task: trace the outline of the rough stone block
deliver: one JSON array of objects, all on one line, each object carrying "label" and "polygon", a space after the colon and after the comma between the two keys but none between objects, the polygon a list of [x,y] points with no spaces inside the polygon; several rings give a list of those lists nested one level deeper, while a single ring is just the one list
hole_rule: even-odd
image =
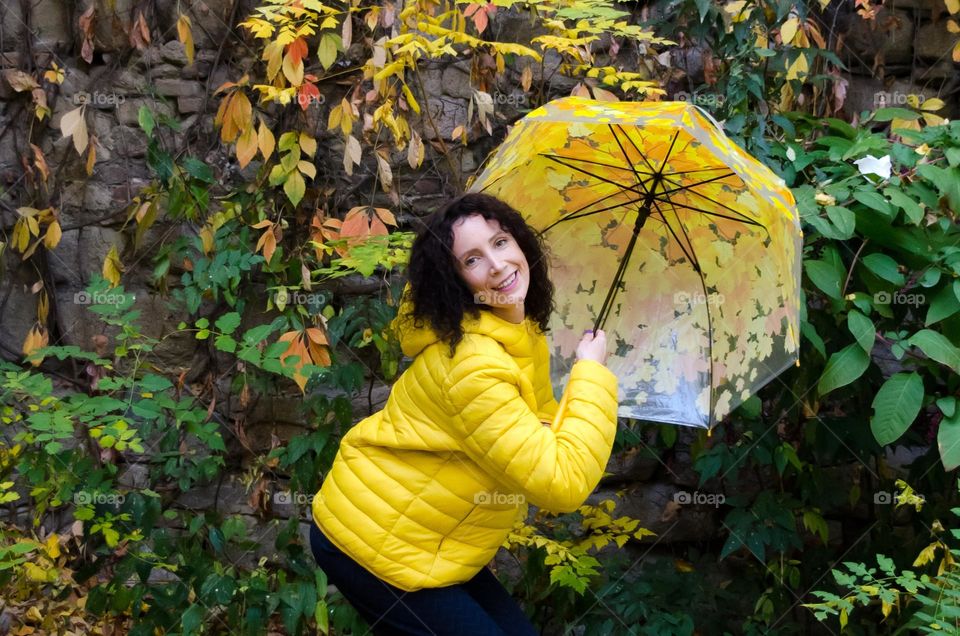
[{"label": "rough stone block", "polygon": [[80,228],[63,232],[61,239],[56,248],[47,252],[47,260],[52,277],[56,283],[69,285],[73,287],[78,287],[82,285],[79,244]]},{"label": "rough stone block", "polygon": [[474,89],[471,85],[470,80],[470,73],[469,62],[463,61],[447,66],[442,73],[442,93],[451,97],[469,100],[473,95]]},{"label": "rough stone block", "polygon": [[177,40],[172,40],[163,44],[160,50],[160,55],[162,60],[170,64],[178,66],[186,66],[188,62],[184,45]]},{"label": "rough stone block", "polygon": [[916,52],[920,58],[938,60],[945,58],[949,59],[953,47],[960,38],[960,34],[955,34],[948,32],[945,20],[941,20],[936,23],[931,23],[921,26],[918,32]]},{"label": "rough stone block", "polygon": [[139,108],[144,105],[156,114],[161,114],[172,117],[174,114],[172,108],[166,103],[146,98],[140,99],[129,99],[119,106],[118,111],[118,122],[124,125],[138,127]]},{"label": "rough stone block", "polygon": [[874,22],[857,19],[851,21],[850,30],[846,35],[843,59],[854,68],[859,67],[868,69],[872,67],[877,54],[882,54],[885,64],[907,64],[911,62],[913,55],[914,22],[912,16],[904,11],[891,10],[881,7]]},{"label": "rough stone block", "polygon": [[154,82],[154,86],[158,94],[165,96],[186,97],[195,97],[204,95],[204,86],[198,82],[194,82],[178,79],[159,79]]},{"label": "rough stone block", "polygon": [[180,67],[169,64],[162,63],[148,67],[146,74],[149,79],[154,82],[160,79],[176,79],[180,77]]},{"label": "rough stone block", "polygon": [[[32,47],[35,52],[53,51],[62,50],[71,40],[70,5],[59,0],[41,0],[31,2],[30,28],[34,36]],[[19,2],[5,1],[0,9],[0,27],[4,49],[10,51],[18,47],[25,25],[25,20]]]},{"label": "rough stone block", "polygon": [[203,112],[205,98],[201,96],[196,96],[194,97],[178,97],[177,101],[178,105],[178,109],[180,113],[185,114]]}]

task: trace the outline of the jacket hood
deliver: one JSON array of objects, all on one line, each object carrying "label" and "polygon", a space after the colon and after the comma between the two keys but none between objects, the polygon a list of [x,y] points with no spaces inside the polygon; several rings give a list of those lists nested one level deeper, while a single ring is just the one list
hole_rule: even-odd
[{"label": "jacket hood", "polygon": [[[540,332],[538,325],[527,317],[520,323],[513,323],[497,316],[490,311],[481,309],[477,317],[465,316],[462,324],[464,335],[475,334],[491,337],[500,343],[511,356],[519,358],[531,356],[536,337]],[[409,285],[404,291],[397,316],[393,323],[393,329],[398,336],[404,355],[412,358],[431,345],[441,341],[435,331],[424,321],[416,325],[412,315],[413,305],[410,300]]]}]

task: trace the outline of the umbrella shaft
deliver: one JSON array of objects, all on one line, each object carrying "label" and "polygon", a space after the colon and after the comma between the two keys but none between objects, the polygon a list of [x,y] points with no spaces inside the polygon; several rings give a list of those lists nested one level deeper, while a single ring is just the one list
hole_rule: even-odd
[{"label": "umbrella shaft", "polygon": [[595,322],[593,330],[595,332],[603,327],[623,278],[624,273],[628,264],[640,232],[650,214],[650,206],[652,202],[655,190],[659,180],[659,175],[657,175],[639,212],[632,235],[614,278],[613,283],[609,289],[603,304]]}]

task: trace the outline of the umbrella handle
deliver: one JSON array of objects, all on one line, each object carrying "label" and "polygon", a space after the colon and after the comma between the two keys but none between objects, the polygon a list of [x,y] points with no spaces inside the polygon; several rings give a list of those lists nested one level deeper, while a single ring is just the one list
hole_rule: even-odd
[{"label": "umbrella handle", "polygon": [[566,389],[563,394],[556,413],[551,424],[551,429],[554,433],[558,432],[565,413],[568,396]]}]

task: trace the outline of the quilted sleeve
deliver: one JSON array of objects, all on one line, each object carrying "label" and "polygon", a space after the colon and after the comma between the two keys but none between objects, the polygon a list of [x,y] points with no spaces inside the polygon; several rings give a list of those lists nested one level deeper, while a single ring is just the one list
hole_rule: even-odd
[{"label": "quilted sleeve", "polygon": [[512,368],[496,357],[477,354],[465,359],[452,369],[448,380],[447,391],[453,411],[452,433],[461,443],[465,453],[512,492],[522,493],[529,502],[549,511],[570,512],[577,509],[598,484],[609,459],[616,429],[617,397],[617,381],[615,375],[596,361],[580,360],[573,366],[567,388],[568,400],[562,424],[556,432],[544,426],[520,395],[516,368]]}]

